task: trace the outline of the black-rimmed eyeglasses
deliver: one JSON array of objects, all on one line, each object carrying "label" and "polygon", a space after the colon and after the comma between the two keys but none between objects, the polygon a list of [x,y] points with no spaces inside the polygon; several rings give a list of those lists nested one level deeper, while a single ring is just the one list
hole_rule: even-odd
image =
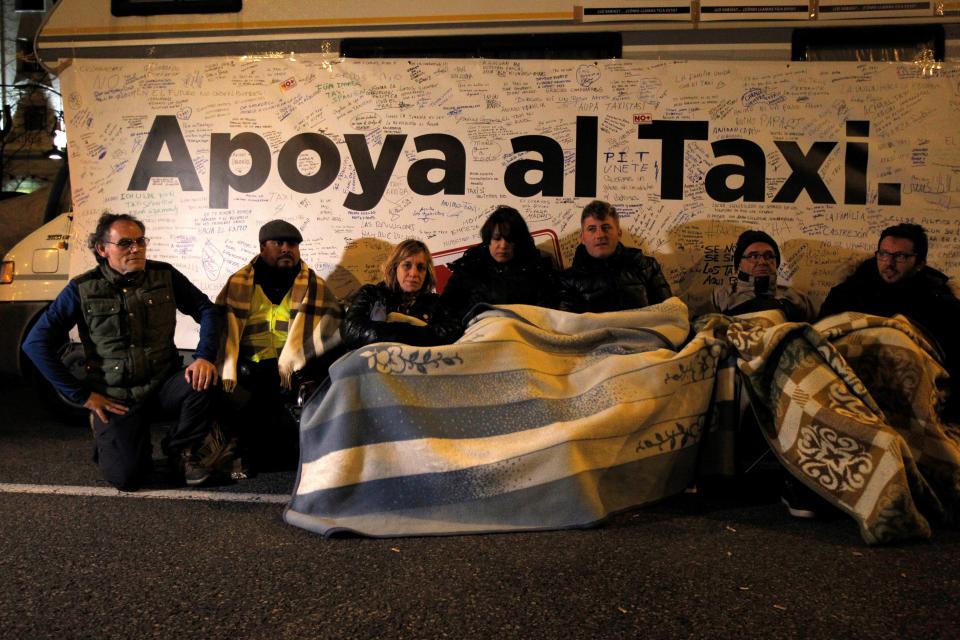
[{"label": "black-rimmed eyeglasses", "polygon": [[768,251],[766,252],[755,252],[747,253],[742,256],[742,259],[753,262],[760,260],[767,262],[775,261],[776,255],[772,252]]},{"label": "black-rimmed eyeglasses", "polygon": [[143,236],[133,239],[125,238],[116,242],[104,241],[105,244],[111,244],[115,245],[122,250],[128,250],[135,245],[138,247],[146,247],[149,243],[149,238]]},{"label": "black-rimmed eyeglasses", "polygon": [[892,259],[896,264],[901,264],[912,258],[916,257],[917,253],[903,252],[896,252],[892,253],[882,250],[879,250],[874,253],[878,261]]}]

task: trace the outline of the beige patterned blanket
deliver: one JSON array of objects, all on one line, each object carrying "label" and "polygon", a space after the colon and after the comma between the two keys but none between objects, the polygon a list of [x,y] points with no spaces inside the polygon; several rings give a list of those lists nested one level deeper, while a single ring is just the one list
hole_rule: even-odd
[{"label": "beige patterned blanket", "polygon": [[945,374],[927,340],[903,317],[883,318],[851,313],[828,318],[815,325],[777,322],[768,318],[735,319],[708,315],[700,324],[711,327],[740,353],[739,365],[768,441],[783,464],[802,482],[857,520],[863,538],[870,544],[930,536],[930,519],[956,523],[960,496],[960,428],[938,420],[939,386]]}]

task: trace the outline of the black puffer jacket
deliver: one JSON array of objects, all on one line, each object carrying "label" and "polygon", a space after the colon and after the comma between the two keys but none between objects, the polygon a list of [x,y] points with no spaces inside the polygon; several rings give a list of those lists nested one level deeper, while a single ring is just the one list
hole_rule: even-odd
[{"label": "black puffer jacket", "polygon": [[448,310],[465,324],[467,315],[476,304],[526,304],[552,308],[556,306],[558,291],[558,273],[553,269],[550,258],[539,253],[528,257],[517,256],[508,263],[497,263],[492,257],[486,245],[478,245],[466,251],[463,256],[448,266],[453,273],[442,294],[442,299]]},{"label": "black puffer jacket", "polygon": [[820,318],[846,311],[853,311],[887,317],[902,313],[922,329],[927,336],[933,340],[945,356],[945,367],[950,374],[951,398],[948,407],[948,415],[951,420],[960,419],[960,334],[955,327],[960,314],[960,303],[948,284],[948,276],[926,265],[914,275],[895,283],[887,283],[880,277],[875,258],[870,258],[859,265],[854,273],[844,281],[831,289],[820,310]]},{"label": "black puffer jacket", "polygon": [[638,249],[618,244],[616,251],[608,258],[602,260],[591,257],[582,244],[577,247],[572,266],[563,272],[564,298],[562,306],[565,310],[577,312],[605,312],[639,308],[661,302],[672,296],[671,289],[662,272],[660,265],[654,258],[646,256]]},{"label": "black puffer jacket", "polygon": [[[340,329],[340,334],[345,346],[351,350],[375,342],[396,342],[419,346],[430,346],[454,342],[459,335],[459,326],[450,315],[442,312],[440,296],[431,292],[421,293],[409,300],[400,293],[390,289],[383,281],[375,285],[369,284],[360,288],[349,301]],[[398,312],[427,322],[427,326],[416,326],[403,322],[386,322],[387,315],[392,312]]]},{"label": "black puffer jacket", "polygon": [[956,322],[960,304],[947,283],[949,277],[927,265],[914,275],[892,284],[887,283],[881,278],[874,258],[870,258],[859,265],[852,275],[831,289],[820,310],[820,318],[846,311],[854,311],[887,317],[900,313],[933,331],[933,327],[945,323],[944,329],[948,329]]}]

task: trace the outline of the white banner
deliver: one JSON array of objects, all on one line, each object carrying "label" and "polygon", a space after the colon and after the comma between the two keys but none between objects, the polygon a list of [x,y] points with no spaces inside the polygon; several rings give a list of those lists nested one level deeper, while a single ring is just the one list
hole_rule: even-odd
[{"label": "white banner", "polygon": [[[781,278],[820,300],[854,263],[874,251],[880,229],[905,219],[922,223],[931,235],[930,264],[956,277],[960,272],[960,67],[854,63],[765,63],[596,61],[392,60],[348,61],[299,54],[289,58],[218,58],[151,61],[77,61],[62,75],[76,216],[74,243],[81,242],[103,210],[136,214],[147,224],[150,258],[172,262],[212,297],[230,274],[258,252],[257,231],[267,220],[283,217],[303,230],[302,256],[342,294],[379,277],[377,266],[395,242],[417,236],[448,260],[479,239],[480,224],[497,204],[519,208],[546,251],[556,246],[566,267],[578,241],[580,209],[594,197],[612,202],[620,211],[625,240],[659,259],[675,291],[697,312],[704,310],[712,287],[732,277],[732,244],[743,229],[758,228],[773,234],[782,250]],[[70,269],[74,274],[92,265],[91,255],[78,251]]]}]

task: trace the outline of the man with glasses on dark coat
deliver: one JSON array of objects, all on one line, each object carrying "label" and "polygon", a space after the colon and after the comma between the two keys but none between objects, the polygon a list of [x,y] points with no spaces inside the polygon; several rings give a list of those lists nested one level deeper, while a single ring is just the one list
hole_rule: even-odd
[{"label": "man with glasses on dark coat", "polygon": [[945,356],[945,367],[950,375],[952,392],[947,414],[954,419],[958,418],[960,383],[960,340],[956,326],[960,313],[960,302],[952,291],[945,274],[927,265],[928,238],[922,225],[902,223],[883,230],[874,256],[862,262],[851,276],[831,289],[821,308],[820,316],[824,317],[847,311],[852,311],[887,317],[899,314],[906,316],[940,347]]}]

